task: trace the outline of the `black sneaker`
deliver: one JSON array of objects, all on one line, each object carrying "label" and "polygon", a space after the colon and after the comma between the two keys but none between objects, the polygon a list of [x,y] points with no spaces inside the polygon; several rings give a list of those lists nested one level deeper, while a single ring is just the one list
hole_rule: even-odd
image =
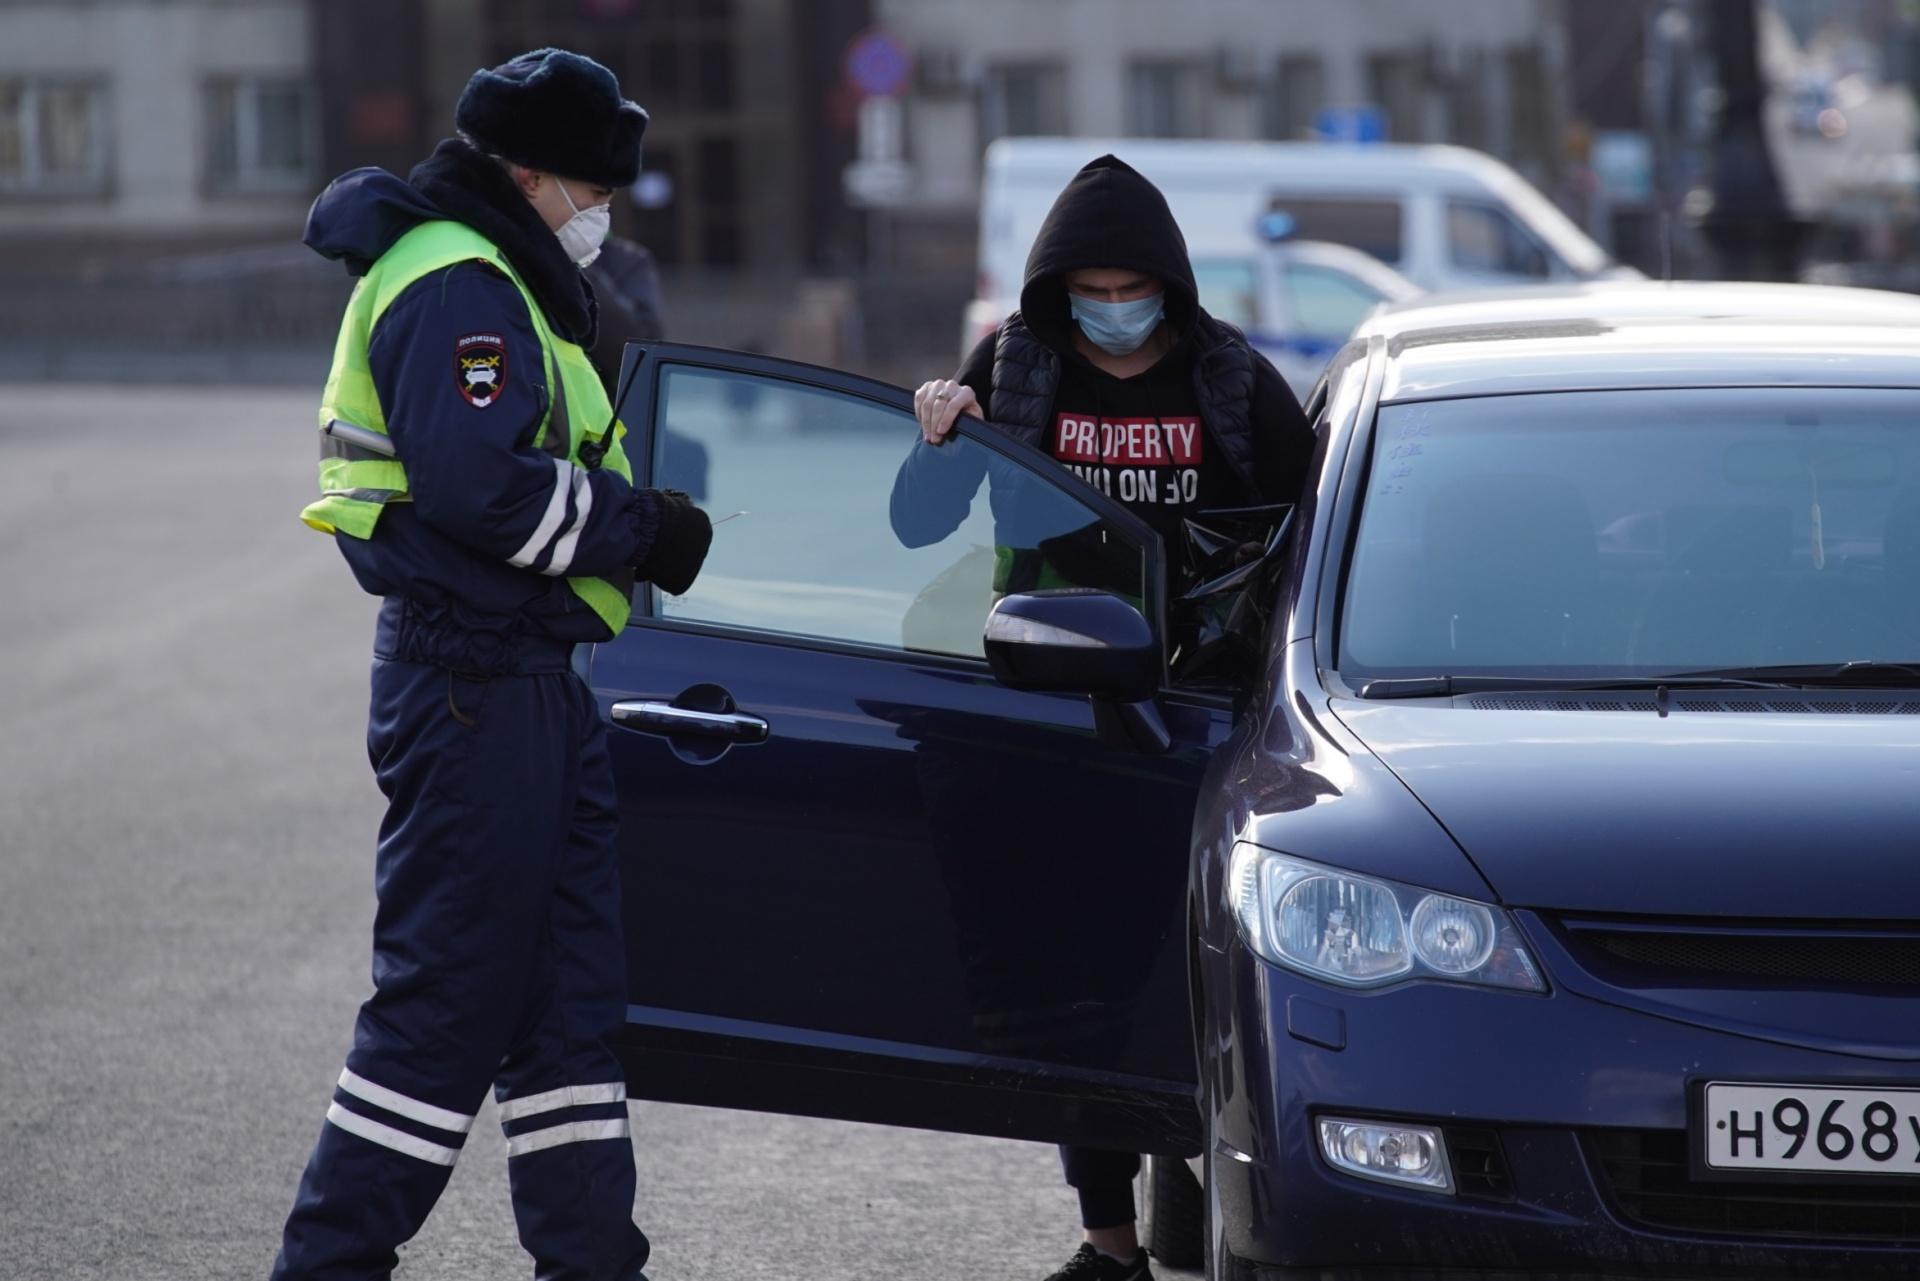
[{"label": "black sneaker", "polygon": [[1120,1261],[1098,1251],[1091,1243],[1081,1246],[1062,1268],[1050,1276],[1046,1281],[1153,1281],[1146,1252],[1140,1249],[1130,1261]]}]

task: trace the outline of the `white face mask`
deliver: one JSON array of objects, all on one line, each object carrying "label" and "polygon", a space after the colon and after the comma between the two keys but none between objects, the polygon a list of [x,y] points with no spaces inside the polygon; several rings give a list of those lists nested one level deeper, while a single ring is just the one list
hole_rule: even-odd
[{"label": "white face mask", "polygon": [[610,203],[593,206],[583,210],[574,203],[563,182],[556,175],[555,182],[574,215],[555,232],[564,253],[580,268],[585,269],[599,256],[603,242],[610,232],[611,214]]}]

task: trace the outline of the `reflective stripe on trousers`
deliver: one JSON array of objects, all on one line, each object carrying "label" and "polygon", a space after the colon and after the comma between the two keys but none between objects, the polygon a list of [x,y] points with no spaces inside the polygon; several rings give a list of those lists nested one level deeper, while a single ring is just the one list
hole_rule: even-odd
[{"label": "reflective stripe on trousers", "polygon": [[440,666],[383,660],[375,663],[368,748],[389,805],[376,858],[375,993],[366,1003],[284,1234],[274,1281],[364,1281],[388,1277],[401,1244],[416,1235],[449,1177],[490,1085],[497,1090],[519,1235],[545,1281],[632,1281],[647,1257],[647,1241],[632,1221],[634,1177],[622,1070],[609,1041],[626,1016],[614,796],[602,725],[588,689],[569,671],[454,682]]}]

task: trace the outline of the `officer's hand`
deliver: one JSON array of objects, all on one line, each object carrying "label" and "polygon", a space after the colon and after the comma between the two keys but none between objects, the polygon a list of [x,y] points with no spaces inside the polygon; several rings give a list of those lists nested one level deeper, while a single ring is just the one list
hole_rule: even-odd
[{"label": "officer's hand", "polygon": [[936,446],[943,444],[963,411],[977,418],[983,417],[976,397],[971,388],[951,380],[934,380],[923,384],[915,393],[914,401],[916,414],[925,442]]},{"label": "officer's hand", "polygon": [[638,577],[652,582],[671,595],[684,595],[693,584],[704,562],[712,540],[712,525],[708,516],[682,491],[668,489],[653,491],[660,514],[658,529],[648,554],[635,567]]}]

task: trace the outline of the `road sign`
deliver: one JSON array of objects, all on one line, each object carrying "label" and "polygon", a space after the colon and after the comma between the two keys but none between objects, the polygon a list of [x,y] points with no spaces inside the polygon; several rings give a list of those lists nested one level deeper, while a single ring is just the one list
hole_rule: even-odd
[{"label": "road sign", "polygon": [[843,177],[844,189],[851,203],[864,207],[886,207],[901,204],[911,192],[912,170],[904,163],[903,104],[899,98],[891,96],[872,96],[863,99],[859,110],[857,160],[846,168]]},{"label": "road sign", "polygon": [[896,162],[904,158],[904,113],[900,100],[893,97],[870,97],[863,101],[859,110],[857,146],[858,158],[863,161]]},{"label": "road sign", "polygon": [[1654,195],[1654,155],[1651,140],[1645,133],[1622,131],[1601,131],[1594,135],[1590,162],[1602,191],[1608,200],[1615,203],[1649,203]]},{"label": "road sign", "polygon": [[905,43],[891,32],[876,27],[855,38],[848,46],[844,60],[844,69],[848,81],[867,97],[898,97],[907,88],[912,68],[912,56]]},{"label": "road sign", "polygon": [[1388,133],[1386,115],[1380,107],[1371,104],[1351,107],[1327,107],[1316,113],[1314,124],[1315,131],[1322,141],[1349,143],[1377,143],[1386,141]]},{"label": "road sign", "polygon": [[912,191],[913,172],[910,167],[901,162],[859,161],[847,166],[843,172],[843,190],[850,204],[865,208],[887,208],[903,204]]}]

